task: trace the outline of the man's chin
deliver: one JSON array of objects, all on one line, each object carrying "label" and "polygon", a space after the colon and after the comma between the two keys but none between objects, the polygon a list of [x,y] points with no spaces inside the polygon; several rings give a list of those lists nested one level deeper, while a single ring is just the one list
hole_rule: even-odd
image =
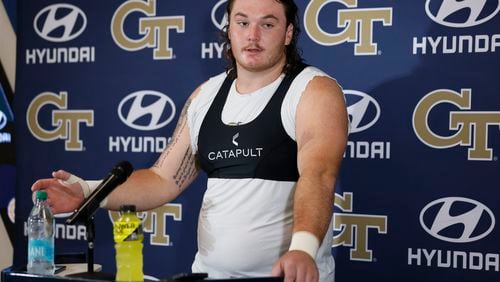
[{"label": "man's chin", "polygon": [[253,62],[249,63],[239,64],[241,68],[249,72],[260,72],[268,69],[272,67],[271,65],[267,63],[257,62]]}]

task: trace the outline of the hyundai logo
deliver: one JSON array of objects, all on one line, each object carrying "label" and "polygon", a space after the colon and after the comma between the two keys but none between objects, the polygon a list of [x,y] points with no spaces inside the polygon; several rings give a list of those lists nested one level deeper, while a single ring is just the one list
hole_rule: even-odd
[{"label": "hyundai logo", "polygon": [[359,91],[353,90],[344,90],[346,100],[348,107],[347,106],[348,113],[350,117],[350,133],[354,133],[363,131],[369,128],[374,125],[377,121],[380,115],[380,107],[377,101],[369,95]]},{"label": "hyundai logo", "polygon": [[211,12],[211,18],[213,23],[219,30],[223,30],[223,28],[227,25],[228,21],[228,16],[226,13],[225,5],[224,4],[228,1],[226,0],[220,0],[213,8]]},{"label": "hyundai logo", "polygon": [[0,130],[1,130],[6,126],[7,122],[7,117],[1,110],[0,113]]},{"label": "hyundai logo", "polygon": [[500,11],[500,0],[481,0],[483,1],[476,0],[468,1],[446,0],[427,0],[426,2],[425,9],[428,16],[434,21],[439,24],[450,27],[461,28],[476,26],[488,21],[494,17]]},{"label": "hyundai logo", "polygon": [[44,39],[53,42],[64,42],[72,40],[79,36],[85,29],[87,21],[86,17],[82,10],[73,5],[67,4],[54,4],[46,7],[37,14],[34,20],[34,28],[37,34]]},{"label": "hyundai logo", "polygon": [[420,213],[420,223],[423,229],[432,236],[438,239],[449,242],[458,243],[467,243],[479,240],[487,236],[493,229],[495,225],[495,217],[491,210],[483,204],[477,201],[471,199],[460,197],[448,197],[435,200],[426,205]]},{"label": "hyundai logo", "polygon": [[163,127],[172,121],[175,115],[176,110],[175,105],[172,99],[160,92],[149,90],[144,90],[132,93],[126,96],[120,103],[118,109],[118,114],[123,123],[132,128],[139,130],[155,130]]}]

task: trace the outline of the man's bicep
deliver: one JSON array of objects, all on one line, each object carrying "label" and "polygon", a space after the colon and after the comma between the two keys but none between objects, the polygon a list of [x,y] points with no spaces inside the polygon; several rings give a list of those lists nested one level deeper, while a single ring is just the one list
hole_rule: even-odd
[{"label": "man's bicep", "polygon": [[307,87],[297,109],[296,125],[296,129],[298,149],[298,161],[299,173],[311,167],[323,167],[326,169],[332,170],[336,173],[341,161],[347,140],[347,128],[348,124],[347,113],[342,92],[339,86],[332,79],[325,77],[316,77]]}]

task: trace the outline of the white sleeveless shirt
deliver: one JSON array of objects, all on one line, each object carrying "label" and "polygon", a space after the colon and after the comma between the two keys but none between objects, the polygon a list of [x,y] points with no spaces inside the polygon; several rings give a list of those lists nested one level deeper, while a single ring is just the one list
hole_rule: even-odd
[{"label": "white sleeveless shirt", "polygon": [[[207,183],[207,187],[200,212],[198,226],[198,250],[192,268],[192,272],[208,272],[210,278],[251,277],[269,276],[274,262],[289,249],[293,225],[293,198],[296,182],[266,180],[260,179],[232,179],[210,178]],[[284,77],[284,74],[272,83],[252,93],[242,94],[237,93],[234,81],[222,113],[222,121],[226,124],[242,124],[250,122],[260,114],[278,87]],[[201,88],[200,92],[188,108],[188,122],[193,152],[197,152],[198,135],[202,122],[227,74],[223,73],[208,80]],[[281,112],[282,123],[288,135],[295,141],[295,114],[300,98],[308,83],[316,76],[328,76],[315,67],[307,67],[293,81],[283,101]],[[320,273],[320,282],[332,282],[334,278],[334,262],[331,252],[333,230],[331,225],[319,249],[316,260]]]}]

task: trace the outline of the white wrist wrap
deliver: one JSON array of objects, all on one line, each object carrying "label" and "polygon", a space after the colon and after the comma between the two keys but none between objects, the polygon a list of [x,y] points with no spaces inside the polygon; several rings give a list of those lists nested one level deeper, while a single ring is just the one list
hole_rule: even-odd
[{"label": "white wrist wrap", "polygon": [[316,236],[311,233],[307,231],[298,231],[293,234],[292,237],[290,246],[289,251],[298,250],[306,252],[308,254],[314,259],[316,258],[316,255],[319,248],[319,241],[316,237]]},{"label": "white wrist wrap", "polygon": [[62,181],[66,184],[70,185],[75,183],[79,183],[82,189],[83,194],[85,199],[90,195],[92,191],[91,191],[88,183],[79,177],[72,174],[71,174],[69,178],[65,181]]},{"label": "white wrist wrap", "polygon": [[[69,180],[63,181],[68,184],[73,184],[78,182],[82,188],[83,194],[84,194],[84,198],[87,199],[94,190],[101,184],[102,180],[90,180],[86,181],[74,175],[72,175],[67,179]],[[107,197],[98,205],[102,208],[107,204]]]},{"label": "white wrist wrap", "polygon": [[[90,189],[90,193],[92,193],[102,182],[102,180],[90,180],[86,181],[88,184]],[[105,207],[107,203],[108,197],[106,197],[106,198],[102,200],[99,206],[102,208],[104,208]]]}]

